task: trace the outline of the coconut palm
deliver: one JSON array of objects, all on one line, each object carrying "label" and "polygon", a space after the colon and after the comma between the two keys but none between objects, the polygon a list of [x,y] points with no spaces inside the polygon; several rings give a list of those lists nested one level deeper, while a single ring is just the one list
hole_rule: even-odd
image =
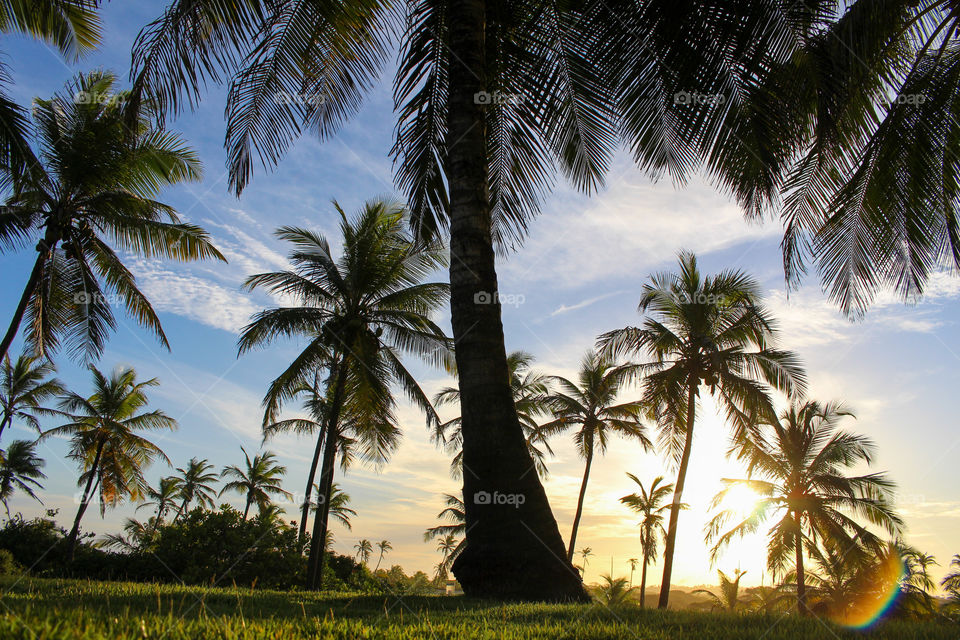
[{"label": "coconut palm", "polygon": [[8,356],[4,356],[0,378],[0,434],[16,420],[21,420],[38,432],[41,430],[36,414],[50,413],[43,404],[66,391],[60,381],[53,377],[56,369],[53,363],[22,353],[13,364]]},{"label": "coconut palm", "polygon": [[425,531],[424,541],[429,541],[439,537],[445,539],[452,536],[459,539],[459,544],[449,553],[451,562],[455,560],[463,551],[466,546],[466,525],[465,506],[462,499],[452,494],[444,494],[445,508],[435,516],[441,520],[447,520],[447,523],[429,528]]},{"label": "coconut palm", "polygon": [[937,612],[938,604],[931,592],[937,588],[930,574],[930,568],[938,564],[933,556],[903,542],[903,540],[897,540],[890,551],[898,555],[903,568],[899,584],[899,596],[897,602],[898,611],[917,618],[922,618]]},{"label": "coconut palm", "polygon": [[72,354],[93,361],[101,355],[108,333],[117,326],[110,300],[122,304],[133,319],[152,332],[164,347],[170,347],[154,309],[121,259],[120,253],[150,259],[163,257],[181,261],[214,258],[225,261],[202,228],[181,221],[174,208],[155,199],[164,187],[200,178],[201,165],[196,155],[178,135],[153,126],[148,112],[135,113],[126,108],[127,93],[115,91],[116,78],[108,72],[79,75],[51,100],[35,100],[33,111],[37,134],[37,160],[29,171],[16,179],[0,213],[0,248],[36,242],[37,256],[5,336],[0,343],[0,358],[6,354],[25,316],[28,323],[26,342],[37,355],[49,355],[65,343]]},{"label": "coconut palm", "polygon": [[639,401],[617,402],[618,396],[638,368],[635,364],[616,365],[608,358],[590,350],[581,361],[576,382],[556,376],[550,378],[557,388],[546,399],[554,418],[540,427],[541,432],[549,436],[577,427],[573,440],[585,464],[567,553],[568,559],[572,563],[592,463],[596,454],[603,455],[612,436],[617,435],[636,440],[647,451],[652,447],[640,418],[644,415],[644,407]]},{"label": "coconut palm", "polygon": [[626,578],[613,578],[609,575],[601,575],[602,582],[596,590],[595,594],[598,600],[603,604],[609,607],[626,604],[632,601],[633,595],[637,587],[628,586]]},{"label": "coconut palm", "polygon": [[631,558],[627,560],[630,567],[629,587],[633,586],[632,582],[634,573],[636,568],[640,563],[639,559],[635,558]]},{"label": "coconut palm", "polygon": [[[519,421],[523,430],[529,454],[540,477],[546,477],[549,472],[544,459],[553,452],[538,424],[538,417],[549,412],[547,401],[549,390],[549,381],[544,375],[529,368],[535,358],[531,354],[518,350],[508,354],[507,361],[510,386]],[[443,446],[453,456],[451,462],[451,473],[454,478],[460,478],[462,474],[462,419],[458,416],[446,422],[439,424],[433,436],[435,442]],[[432,398],[436,408],[450,404],[460,404],[460,393],[458,387],[445,387]]]},{"label": "coconut palm", "polygon": [[582,558],[582,576],[585,576],[585,572],[587,567],[588,562],[588,558],[593,555],[593,550],[589,547],[585,547],[579,551]]},{"label": "coconut palm", "polygon": [[648,315],[642,327],[629,327],[604,334],[599,341],[605,351],[612,354],[643,353],[651,359],[644,367],[644,403],[655,411],[660,429],[661,444],[678,468],[665,543],[663,574],[658,606],[664,609],[668,606],[679,514],[693,441],[697,402],[701,388],[706,385],[710,394],[723,409],[734,430],[734,439],[741,438],[757,415],[773,413],[767,385],[792,395],[804,391],[805,376],[797,359],[792,353],[776,349],[773,344],[776,336],[773,319],[762,305],[759,283],[744,272],[729,269],[711,277],[701,273],[695,255],[682,251],[679,256],[679,273],[662,272],[652,276],[644,286],[638,310]]},{"label": "coconut palm", "polygon": [[374,570],[375,573],[378,570],[384,556],[388,552],[393,549],[392,544],[387,540],[385,539],[375,544],[379,550],[379,555],[377,564]]},{"label": "coconut palm", "polygon": [[94,393],[86,398],[74,392],[64,393],[59,402],[59,410],[71,421],[41,434],[41,440],[56,436],[69,436],[69,457],[80,464],[82,471],[79,482],[83,489],[79,508],[67,540],[67,555],[72,560],[79,534],[81,521],[92,499],[97,495],[102,517],[107,506],[115,507],[126,498],[137,502],[150,488],[143,473],[157,458],[169,464],[168,458],[158,446],[141,435],[142,431],[175,430],[178,422],[160,410],[146,410],[148,403],[147,390],[160,384],[156,378],[139,381],[133,368],[117,367],[108,377],[91,365]]},{"label": "coconut palm", "polygon": [[457,539],[454,534],[446,534],[438,542],[437,548],[441,553],[443,558],[441,563],[444,568],[444,579],[445,579],[450,566],[463,549],[461,545],[462,541]]},{"label": "coconut palm", "polygon": [[0,500],[3,504],[6,511],[7,518],[10,518],[9,500],[16,492],[21,492],[42,503],[33,490],[43,488],[39,481],[47,476],[41,471],[46,462],[36,455],[36,443],[28,441],[14,440],[6,450],[0,452]]},{"label": "coconut palm", "polygon": [[[331,487],[329,505],[328,509],[329,515],[339,522],[349,530],[352,530],[351,518],[356,516],[357,512],[348,506],[351,499],[349,495],[340,489],[338,484],[334,483]],[[321,506],[317,501],[312,504],[312,511],[317,512]],[[315,485],[314,490],[317,495],[320,495],[319,488]]]},{"label": "coconut palm", "polygon": [[357,552],[357,558],[361,564],[366,565],[372,552],[373,546],[371,542],[367,539],[362,539],[353,547]]},{"label": "coconut palm", "polygon": [[[0,33],[26,35],[54,46],[67,61],[75,62],[98,45],[101,37],[101,24],[97,11],[97,4],[88,0],[43,0],[29,3],[9,2],[0,6]],[[30,123],[25,110],[10,99],[6,94],[5,87],[11,82],[5,56],[0,56],[0,123],[0,165],[6,175],[0,181],[0,185],[7,187],[11,178],[17,179],[34,168],[36,160],[29,145]],[[6,234],[0,231],[0,245]]]},{"label": "coconut palm", "polygon": [[854,414],[839,403],[821,403],[809,400],[802,403],[793,402],[774,420],[767,419],[754,434],[737,445],[739,457],[747,463],[748,479],[723,479],[725,487],[714,499],[714,508],[721,504],[727,493],[735,487],[747,487],[759,496],[754,511],[742,519],[730,510],[719,512],[708,526],[708,536],[717,541],[711,553],[714,558],[733,538],[756,531],[764,521],[776,520],[769,534],[767,565],[772,572],[781,574],[792,558],[795,566],[798,611],[807,613],[803,552],[814,555],[825,541],[842,549],[842,555],[851,558],[858,547],[880,551],[885,543],[867,525],[880,527],[893,534],[899,532],[902,522],[889,502],[894,484],[883,474],[848,475],[850,470],[860,463],[870,465],[874,456],[874,444],[869,438],[837,429],[840,420]]},{"label": "coconut palm", "polygon": [[146,491],[146,497],[150,499],[138,506],[137,510],[146,507],[155,507],[156,511],[154,519],[154,528],[160,527],[166,514],[182,497],[182,482],[180,478],[173,476],[161,478],[156,488],[148,487]]},{"label": "coconut palm", "polygon": [[192,457],[186,468],[177,468],[180,487],[180,497],[182,501],[174,518],[174,522],[189,511],[190,505],[195,502],[201,507],[214,507],[214,498],[217,494],[212,484],[218,480],[220,476],[214,470],[214,465],[210,464],[207,459],[200,459]]},{"label": "coconut palm", "polygon": [[[663,525],[665,513],[670,507],[668,500],[674,488],[671,483],[663,484],[664,479],[661,475],[653,479],[648,491],[639,479],[631,473],[626,474],[638,487],[639,492],[620,497],[620,501],[642,517],[639,523],[642,554],[642,565],[640,591],[640,606],[645,607],[645,597],[647,570],[648,564],[655,563],[660,540],[667,534]],[[631,559],[631,586],[635,559]]]},{"label": "coconut palm", "polygon": [[282,489],[282,477],[286,472],[286,468],[276,462],[275,454],[269,451],[256,455],[251,459],[245,449],[241,447],[245,460],[245,467],[241,468],[235,465],[226,466],[220,473],[220,479],[229,479],[219,491],[218,496],[222,496],[225,492],[235,492],[245,496],[245,508],[243,514],[243,521],[247,518],[251,505],[256,504],[259,512],[264,510],[271,502],[271,496],[280,495],[290,497],[290,493]]},{"label": "coconut palm", "polygon": [[955,212],[958,184],[954,161],[960,147],[953,136],[959,110],[953,92],[957,85],[960,42],[956,29],[956,4],[951,0],[879,4],[865,1],[819,4],[805,24],[812,37],[804,38],[795,54],[777,62],[747,99],[749,112],[775,114],[737,132],[755,143],[739,174],[728,178],[739,198],[757,217],[770,213],[781,216],[786,232],[783,243],[785,271],[791,285],[799,281],[811,260],[819,269],[823,289],[849,314],[863,314],[878,292],[891,288],[907,299],[921,295],[931,273],[950,263],[960,267],[960,233]]},{"label": "coconut palm", "polygon": [[746,572],[736,569],[732,579],[726,575],[723,571],[718,570],[719,581],[718,594],[706,589],[697,589],[691,592],[693,594],[706,595],[710,601],[712,609],[721,611],[734,612],[745,608],[748,602],[746,599],[742,599],[739,594],[739,586],[740,580]]},{"label": "coconut palm", "polygon": [[951,570],[941,579],[940,587],[947,593],[951,603],[955,607],[960,607],[960,554],[955,554],[952,559],[950,565]]},{"label": "coconut palm", "polygon": [[[326,239],[307,230],[288,227],[277,230],[277,237],[293,244],[292,270],[250,276],[245,285],[251,289],[262,287],[297,300],[298,306],[269,309],[256,314],[240,337],[240,352],[266,345],[281,337],[305,337],[309,342],[291,365],[272,382],[265,398],[265,425],[275,421],[280,405],[312,379],[319,368],[328,368],[329,407],[319,485],[322,508],[314,522],[307,583],[314,588],[321,587],[324,557],[319,548],[329,522],[326,506],[334,474],[335,458],[343,437],[353,441],[363,458],[377,464],[384,463],[398,443],[399,431],[394,413],[395,400],[390,386],[395,383],[427,416],[428,425],[439,423],[430,401],[401,360],[401,353],[416,355],[436,365],[446,361],[449,341],[429,316],[447,299],[448,285],[423,281],[444,261],[439,246],[414,244],[404,225],[405,210],[400,205],[371,200],[352,219],[336,204],[344,250],[336,260]],[[341,460],[349,463],[345,449],[340,448]]]},{"label": "coconut palm", "polygon": [[256,156],[272,167],[304,130],[328,139],[356,111],[385,64],[395,35],[400,37],[400,55],[394,87],[399,120],[393,153],[399,186],[411,207],[418,235],[427,236],[450,230],[451,315],[461,381],[465,465],[474,473],[465,475],[464,495],[496,491],[526,495],[524,505],[467,505],[473,551],[457,560],[466,594],[530,598],[587,598],[564,556],[563,541],[537,474],[528,474],[531,461],[510,394],[495,265],[496,250],[515,247],[559,171],[587,193],[600,186],[615,151],[624,143],[642,168],[656,175],[667,170],[680,182],[706,162],[708,172],[719,177],[752,168],[752,140],[736,134],[756,117],[742,106],[766,70],[789,56],[807,38],[808,8],[765,0],[710,4],[611,3],[601,0],[572,4],[494,3],[483,0],[410,0],[405,3],[329,4],[255,1],[231,4],[177,0],[136,39],[132,85],[170,115],[199,102],[208,82],[232,77],[227,102],[227,143],[232,185],[239,191],[248,183]]},{"label": "coconut palm", "polygon": [[129,553],[139,551],[149,544],[156,532],[156,524],[151,522],[145,523],[132,518],[126,518],[121,533],[115,534],[106,534],[95,545],[99,547]]}]

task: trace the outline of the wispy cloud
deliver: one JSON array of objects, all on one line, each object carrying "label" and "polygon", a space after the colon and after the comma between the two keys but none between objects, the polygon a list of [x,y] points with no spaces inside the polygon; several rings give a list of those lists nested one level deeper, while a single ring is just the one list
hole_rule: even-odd
[{"label": "wispy cloud", "polygon": [[566,305],[562,304],[549,315],[553,317],[566,313],[587,307],[605,299],[621,294],[626,293],[626,290],[619,290],[589,298],[571,305]]}]

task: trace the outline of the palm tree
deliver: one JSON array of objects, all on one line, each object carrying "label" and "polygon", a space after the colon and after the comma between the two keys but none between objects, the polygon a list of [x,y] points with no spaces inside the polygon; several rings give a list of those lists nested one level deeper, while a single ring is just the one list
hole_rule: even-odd
[{"label": "palm tree", "polygon": [[729,270],[710,277],[702,275],[693,254],[682,251],[679,257],[680,273],[660,272],[644,285],[638,311],[648,314],[643,327],[629,327],[604,334],[599,341],[606,352],[613,354],[644,352],[651,358],[645,367],[643,403],[656,411],[662,444],[678,468],[665,545],[663,574],[658,606],[665,609],[668,605],[679,513],[693,441],[697,401],[702,386],[706,385],[734,427],[734,439],[741,438],[756,415],[774,412],[764,383],[789,394],[803,393],[806,378],[797,359],[792,353],[772,347],[776,334],[772,318],[760,302],[761,292],[757,281],[741,271]]},{"label": "palm tree", "polygon": [[148,259],[164,257],[180,261],[213,258],[226,261],[199,226],[182,222],[174,208],[154,199],[165,186],[200,178],[201,165],[196,155],[178,135],[151,126],[149,110],[134,114],[126,106],[128,93],[115,91],[116,77],[103,71],[79,76],[51,100],[35,100],[33,114],[36,124],[38,153],[30,171],[14,178],[13,190],[0,213],[0,248],[35,240],[38,254],[8,329],[0,344],[0,358],[6,354],[26,314],[29,330],[25,340],[38,356],[48,355],[65,342],[73,354],[91,361],[100,356],[108,333],[117,325],[109,301],[118,300],[138,323],[152,331],[163,346],[170,348],[156,313],[116,251]]},{"label": "palm tree", "polygon": [[438,543],[437,549],[442,553],[442,560],[441,564],[444,569],[443,576],[446,580],[447,572],[451,564],[463,550],[462,541],[457,539],[454,534],[447,534],[442,537]]},{"label": "palm tree", "polygon": [[954,606],[960,606],[960,554],[955,554],[950,562],[951,571],[945,575],[941,581],[940,586],[948,595],[951,601]]},{"label": "palm tree", "polygon": [[836,429],[838,422],[853,413],[840,404],[809,400],[802,403],[793,402],[774,420],[767,419],[753,435],[739,443],[739,457],[747,463],[748,479],[724,479],[725,488],[714,498],[713,507],[718,506],[733,487],[746,487],[759,495],[755,510],[721,535],[728,522],[738,516],[729,510],[719,512],[708,526],[709,537],[718,539],[712,551],[713,558],[735,537],[756,531],[761,524],[771,519],[777,520],[769,534],[767,564],[772,573],[782,573],[792,555],[795,562],[798,612],[807,613],[803,556],[805,548],[810,555],[818,554],[818,545],[825,541],[843,549],[842,555],[851,557],[858,547],[877,550],[883,547],[883,541],[859,520],[896,534],[903,523],[888,501],[894,484],[881,473],[851,476],[847,473],[859,463],[872,463],[874,446],[869,438]]},{"label": "palm tree", "polygon": [[[754,140],[736,135],[756,114],[741,107],[765,71],[792,53],[807,37],[808,9],[767,0],[711,5],[709,12],[698,3],[671,5],[669,20],[658,3],[493,3],[486,0],[410,0],[399,19],[400,54],[394,86],[399,118],[393,151],[397,183],[411,206],[416,233],[428,237],[450,230],[451,314],[462,397],[465,475],[464,495],[496,491],[526,495],[523,506],[467,504],[472,551],[458,559],[458,577],[468,595],[549,599],[588,599],[565,554],[563,541],[539,478],[527,472],[532,464],[510,393],[495,261],[496,251],[515,247],[549,189],[557,168],[584,192],[599,188],[615,151],[625,144],[643,169],[656,175],[668,170],[679,182],[698,169],[702,159],[724,185],[757,161],[748,154]],[[249,182],[255,156],[271,167],[306,129],[328,139],[357,110],[382,69],[398,26],[395,3],[373,2],[362,5],[255,1],[229,4],[174,0],[165,12],[141,32],[134,47],[133,88],[171,115],[198,103],[208,82],[232,77],[227,102],[227,143],[232,184],[238,192]],[[677,100],[680,91],[699,99]]]},{"label": "palm tree", "polygon": [[588,557],[594,554],[591,547],[585,547],[579,552],[582,558],[582,577],[585,577],[585,574],[588,562]]},{"label": "palm tree", "polygon": [[290,493],[282,489],[282,478],[287,468],[277,463],[275,456],[271,451],[256,455],[251,459],[245,450],[241,447],[245,460],[245,469],[232,465],[226,466],[220,473],[220,479],[230,479],[221,489],[217,496],[221,496],[230,490],[245,496],[245,508],[243,514],[243,521],[247,518],[251,505],[256,504],[259,512],[264,510],[271,502],[271,496],[277,495],[290,496]]},{"label": "palm tree", "polygon": [[435,516],[441,520],[447,520],[447,523],[429,528],[424,532],[424,541],[429,541],[437,538],[446,539],[450,537],[458,538],[460,543],[448,554],[451,562],[456,560],[466,547],[466,525],[465,506],[463,500],[454,494],[444,494],[445,508]]},{"label": "palm tree", "polygon": [[357,557],[361,564],[366,565],[372,552],[373,547],[371,542],[367,539],[360,539],[354,548],[357,552]]},{"label": "palm tree", "polygon": [[[640,606],[645,607],[646,576],[648,564],[655,563],[660,539],[666,536],[666,532],[663,525],[664,515],[670,505],[667,501],[674,488],[671,483],[663,484],[664,478],[660,476],[656,477],[651,484],[649,490],[644,487],[642,482],[633,474],[626,474],[639,487],[639,493],[634,493],[621,497],[619,501],[641,516],[640,525],[640,537],[642,553],[642,566],[640,590]],[[631,587],[632,585],[632,574],[635,560],[631,558]]]},{"label": "palm tree", "polygon": [[[0,7],[0,33],[26,35],[54,46],[67,61],[74,62],[99,45],[101,34],[101,23],[96,11],[98,4],[84,0],[43,0],[38,2],[25,3],[9,2]],[[33,170],[35,159],[29,145],[30,122],[24,109],[12,101],[6,94],[5,88],[10,82],[10,74],[6,62],[6,56],[0,56],[0,119],[4,124],[0,129],[0,165],[10,174],[2,182],[4,187],[11,178],[17,179]],[[6,234],[0,231],[0,244],[4,244]]]},{"label": "palm tree", "polygon": [[67,541],[67,555],[72,560],[80,529],[81,520],[95,494],[98,496],[102,516],[107,506],[116,507],[125,497],[137,502],[149,488],[143,472],[158,458],[169,464],[168,458],[159,447],[138,432],[176,429],[178,422],[159,410],[145,411],[148,404],[147,390],[160,384],[156,378],[138,382],[135,369],[118,367],[108,377],[91,365],[89,369],[93,379],[94,393],[86,398],[74,392],[64,393],[59,403],[60,410],[71,421],[42,433],[41,440],[56,436],[70,436],[70,457],[80,464],[82,471],[79,482],[83,489],[80,505]]},{"label": "palm tree", "polygon": [[162,524],[166,514],[182,496],[182,480],[175,476],[160,478],[157,488],[147,487],[146,496],[150,500],[138,506],[137,510],[146,507],[156,507],[156,512],[154,523],[154,529],[159,528]]},{"label": "palm tree", "polygon": [[16,420],[22,420],[38,432],[41,430],[36,414],[50,413],[43,405],[48,400],[62,394],[65,390],[60,381],[52,377],[56,370],[54,364],[22,353],[12,365],[9,356],[4,356],[2,370],[0,374],[0,434]]},{"label": "palm tree", "polygon": [[[529,368],[535,358],[530,354],[520,350],[509,353],[507,359],[510,386],[518,418],[521,424],[529,453],[538,474],[545,478],[549,473],[545,461],[546,455],[553,455],[552,450],[537,422],[538,417],[549,412],[547,401],[549,393],[549,382],[547,377]],[[454,478],[460,478],[462,474],[462,419],[458,416],[446,422],[439,424],[433,436],[435,441],[453,455],[451,463],[451,473]],[[434,406],[439,407],[450,404],[460,404],[460,393],[458,387],[445,387],[433,397]]]},{"label": "palm tree", "polygon": [[262,287],[298,300],[298,306],[270,309],[258,313],[240,336],[240,352],[271,343],[280,337],[307,337],[309,344],[270,386],[265,399],[265,425],[274,421],[280,405],[311,380],[319,368],[328,368],[329,405],[319,486],[322,507],[314,523],[307,581],[312,588],[321,587],[324,559],[320,546],[328,525],[328,502],[338,445],[349,437],[368,462],[383,463],[397,444],[399,435],[391,386],[396,383],[427,416],[428,425],[439,422],[428,398],[400,359],[401,352],[416,355],[438,365],[445,362],[449,340],[428,316],[447,299],[448,285],[423,282],[444,260],[440,247],[415,244],[404,228],[404,209],[400,205],[371,200],[351,220],[335,202],[343,243],[342,255],[336,260],[326,239],[307,230],[288,227],[277,230],[277,237],[293,244],[292,270],[254,275],[245,282],[249,289]]},{"label": "palm tree", "polygon": [[[340,489],[338,484],[334,483],[331,488],[330,497],[328,504],[329,515],[339,522],[349,530],[352,530],[351,518],[356,516],[357,512],[348,506],[351,499],[349,495]],[[320,509],[320,502],[313,502],[312,509],[315,513]],[[319,488],[315,484],[314,491],[320,496]]]},{"label": "palm tree", "polygon": [[214,507],[214,498],[217,494],[211,483],[219,480],[219,475],[214,470],[214,465],[210,464],[207,459],[199,459],[193,456],[185,469],[178,467],[179,477],[181,503],[174,518],[174,523],[183,515],[188,512],[190,505],[196,501],[200,507]]},{"label": "palm tree", "polygon": [[97,547],[126,552],[135,552],[141,550],[153,539],[157,528],[155,523],[144,523],[132,518],[126,518],[121,533],[117,534],[107,534],[97,543]]},{"label": "palm tree", "polygon": [[883,6],[864,0],[826,5],[809,15],[804,27],[814,36],[801,39],[796,54],[777,60],[748,98],[745,112],[778,114],[738,129],[738,134],[754,142],[741,173],[727,178],[739,199],[757,218],[771,212],[780,216],[787,232],[782,243],[787,282],[797,284],[811,259],[819,270],[823,288],[848,314],[863,314],[879,291],[892,288],[906,299],[921,295],[930,274],[946,264],[960,265],[960,229],[954,211],[958,181],[951,159],[960,149],[953,133],[958,107],[953,97],[960,41],[956,29],[956,6],[952,0],[891,3]]},{"label": "palm tree", "polygon": [[601,575],[603,581],[597,589],[596,594],[600,602],[609,607],[627,604],[631,601],[636,588],[628,585],[626,578],[613,578],[609,575]]},{"label": "palm tree", "polygon": [[379,555],[377,564],[374,570],[375,573],[378,570],[384,556],[388,552],[393,548],[389,540],[384,539],[376,544],[376,545],[379,550]]},{"label": "palm tree", "polygon": [[7,518],[10,518],[9,500],[19,490],[42,504],[41,500],[35,495],[34,490],[43,488],[38,480],[47,478],[42,471],[45,461],[36,455],[36,443],[20,440],[14,440],[5,451],[0,451],[0,500],[3,504],[6,511]]},{"label": "palm tree", "polygon": [[559,433],[575,426],[579,427],[574,435],[574,442],[585,463],[567,554],[568,561],[572,562],[590,471],[595,454],[604,455],[611,435],[618,435],[637,440],[647,452],[652,447],[641,419],[645,409],[639,401],[617,403],[617,397],[637,370],[637,365],[631,363],[616,365],[608,358],[590,350],[581,360],[577,382],[556,376],[551,378],[558,389],[548,395],[547,400],[554,418],[540,427],[541,432],[547,435]]},{"label": "palm tree", "polygon": [[636,568],[639,563],[639,559],[635,558],[630,558],[628,561],[630,568],[629,587],[633,587],[632,579]]},{"label": "palm tree", "polygon": [[739,596],[739,587],[740,579],[747,572],[736,569],[732,580],[722,571],[718,569],[719,583],[719,594],[716,594],[709,590],[703,589],[697,589],[691,592],[693,594],[706,595],[710,601],[712,609],[721,611],[734,612],[745,607],[748,602]]},{"label": "palm tree", "polygon": [[750,599],[748,603],[751,610],[767,615],[773,614],[782,611],[786,605],[785,603],[793,598],[790,594],[786,592],[785,585],[778,585],[774,586],[760,586],[755,588],[750,591]]}]

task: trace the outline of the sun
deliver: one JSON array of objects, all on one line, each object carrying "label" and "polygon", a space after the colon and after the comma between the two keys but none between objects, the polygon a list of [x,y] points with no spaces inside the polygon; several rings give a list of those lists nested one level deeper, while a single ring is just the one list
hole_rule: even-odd
[{"label": "sun", "polygon": [[734,513],[743,518],[749,515],[755,510],[760,497],[757,493],[748,487],[743,485],[734,485],[727,492],[724,497],[722,502],[724,507]]}]

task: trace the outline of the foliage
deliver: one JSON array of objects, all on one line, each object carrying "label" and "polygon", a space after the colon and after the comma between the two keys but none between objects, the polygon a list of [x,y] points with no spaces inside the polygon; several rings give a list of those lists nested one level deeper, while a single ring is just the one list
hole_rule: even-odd
[{"label": "foliage", "polygon": [[633,601],[633,595],[638,589],[638,587],[630,587],[626,578],[613,578],[609,575],[603,575],[601,584],[593,591],[593,595],[603,604],[609,607],[623,605]]},{"label": "foliage", "polygon": [[39,433],[41,431],[38,417],[51,412],[43,405],[65,391],[60,381],[53,377],[56,369],[51,362],[22,353],[13,363],[8,356],[4,356],[0,378],[0,434],[15,421],[22,421]]},{"label": "foliage", "polygon": [[15,440],[4,450],[0,451],[0,501],[4,506],[8,519],[10,516],[9,501],[14,494],[19,491],[42,503],[35,493],[33,489],[43,489],[39,481],[47,477],[41,470],[46,462],[36,455],[36,443],[22,440]]},{"label": "foliage", "polygon": [[696,589],[691,593],[706,595],[709,599],[712,609],[733,612],[745,609],[750,600],[740,596],[740,580],[746,572],[736,569],[732,579],[722,571],[718,569],[719,582],[718,593],[703,589]]},{"label": "foliage", "polygon": [[290,496],[289,492],[282,489],[282,480],[287,468],[277,463],[275,454],[271,452],[256,455],[251,459],[246,450],[241,447],[245,458],[245,467],[241,468],[234,465],[230,465],[224,468],[220,475],[221,479],[229,479],[220,490],[219,495],[231,491],[239,493],[245,497],[245,508],[243,514],[244,520],[248,515],[251,505],[256,504],[260,513],[271,503],[271,496]]}]

